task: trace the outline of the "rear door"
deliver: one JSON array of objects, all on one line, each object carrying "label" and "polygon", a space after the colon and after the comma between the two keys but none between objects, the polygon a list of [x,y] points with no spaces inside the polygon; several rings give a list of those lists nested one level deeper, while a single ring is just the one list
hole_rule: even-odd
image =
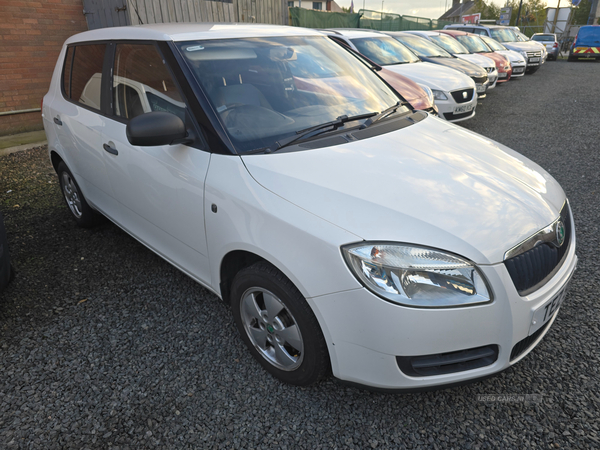
[{"label": "rear door", "polygon": [[102,99],[103,70],[107,43],[87,43],[69,46],[66,52],[60,90],[51,102],[49,122],[54,125],[62,151],[61,155],[74,175],[87,200],[103,211],[107,208],[111,193],[111,189],[108,183],[102,148],[102,129],[104,122],[102,110],[106,101]]},{"label": "rear door", "polygon": [[208,259],[204,223],[204,184],[210,160],[210,154],[198,139],[190,146],[182,144],[153,146],[134,146],[129,143],[126,132],[128,122],[138,115],[154,111],[163,111],[179,116],[186,124],[191,134],[195,134],[191,116],[182,93],[158,48],[152,42],[115,42],[111,65],[112,69],[111,92],[111,115],[106,120],[102,143],[106,150],[103,154],[112,191],[118,207],[114,214],[113,219],[147,245],[195,278],[205,282],[209,280]]}]

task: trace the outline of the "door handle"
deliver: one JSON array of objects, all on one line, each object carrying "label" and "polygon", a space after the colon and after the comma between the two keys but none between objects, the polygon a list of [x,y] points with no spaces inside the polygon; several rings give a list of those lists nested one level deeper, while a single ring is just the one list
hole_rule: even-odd
[{"label": "door handle", "polygon": [[118,150],[112,147],[108,144],[103,144],[103,146],[104,150],[111,154],[116,155],[118,155]]},{"label": "door handle", "polygon": [[62,122],[59,118],[58,116],[53,119],[55,124],[60,125],[58,126],[62,126],[63,123]]}]

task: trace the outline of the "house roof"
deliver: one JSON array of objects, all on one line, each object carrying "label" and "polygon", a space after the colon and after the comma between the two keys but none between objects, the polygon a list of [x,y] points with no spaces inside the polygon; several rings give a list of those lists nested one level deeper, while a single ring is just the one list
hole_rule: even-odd
[{"label": "house roof", "polygon": [[466,14],[474,5],[475,7],[475,1],[465,1],[467,2],[457,4],[453,6],[441,16],[440,16],[438,20],[442,20]]}]

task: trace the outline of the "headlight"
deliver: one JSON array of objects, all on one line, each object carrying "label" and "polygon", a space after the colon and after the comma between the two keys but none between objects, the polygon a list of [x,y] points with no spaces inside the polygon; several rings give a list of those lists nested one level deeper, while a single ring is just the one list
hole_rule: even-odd
[{"label": "headlight", "polygon": [[421,84],[417,84],[426,92],[428,99],[432,106],[434,105],[434,95],[431,89],[427,86]]},{"label": "headlight", "polygon": [[491,292],[483,275],[474,264],[460,257],[437,250],[401,244],[363,243],[343,247],[342,252],[350,269],[363,285],[375,294],[393,302],[406,306],[432,308],[472,305],[489,302],[493,299]]},{"label": "headlight", "polygon": [[433,96],[435,99],[436,100],[447,100],[448,98],[444,93],[443,91],[436,90],[432,90]]},{"label": "headlight", "polygon": [[526,51],[520,51],[520,54],[525,58],[526,62],[528,58],[527,53]]}]

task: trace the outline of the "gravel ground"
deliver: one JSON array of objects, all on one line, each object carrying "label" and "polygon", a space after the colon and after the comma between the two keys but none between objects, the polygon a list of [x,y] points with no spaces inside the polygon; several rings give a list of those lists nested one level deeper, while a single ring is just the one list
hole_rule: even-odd
[{"label": "gravel ground", "polygon": [[[285,386],[265,373],[242,346],[229,311],[216,298],[110,223],[91,230],[77,229],[60,197],[58,184],[43,147],[0,157],[0,204],[5,216],[17,276],[0,300],[0,448],[79,449],[200,448],[355,449],[378,448],[600,448],[597,295],[600,271],[597,256],[600,207],[598,107],[600,95],[600,63],[547,62],[538,72],[496,88],[478,107],[476,118],[464,123],[465,127],[514,148],[549,170],[561,183],[571,201],[577,226],[580,262],[565,303],[552,329],[538,347],[520,363],[494,378],[466,386],[433,392],[396,395],[375,393],[342,386],[330,379],[308,389]],[[479,402],[477,395],[538,394],[531,401]]]}]

